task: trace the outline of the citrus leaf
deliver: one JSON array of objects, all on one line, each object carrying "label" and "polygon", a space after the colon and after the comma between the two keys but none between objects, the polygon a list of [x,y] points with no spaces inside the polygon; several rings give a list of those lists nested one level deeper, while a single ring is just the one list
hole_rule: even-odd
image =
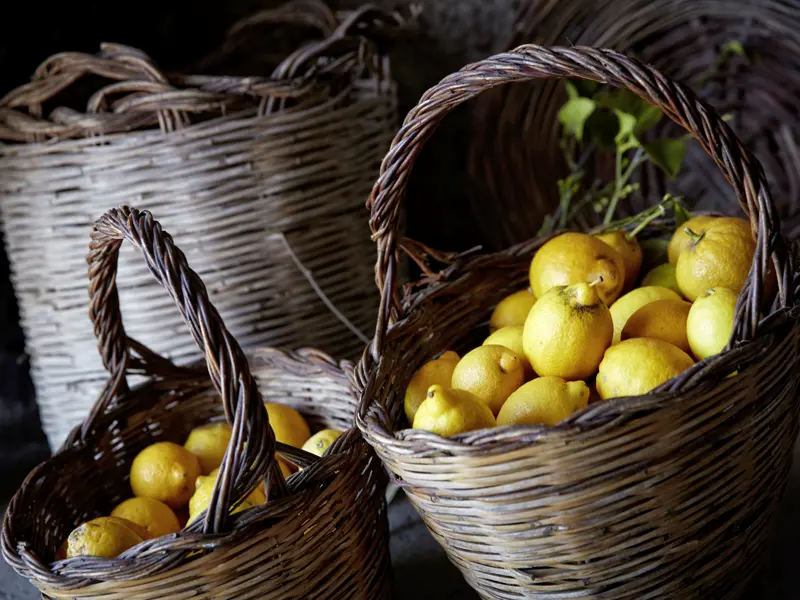
[{"label": "citrus leaf", "polygon": [[662,169],[670,178],[674,178],[679,171],[685,155],[686,148],[684,140],[664,139],[660,139],[648,143],[643,146],[645,152],[651,161]]},{"label": "citrus leaf", "polygon": [[630,139],[633,135],[637,120],[635,116],[615,108],[614,112],[616,115],[620,126],[615,138],[615,143],[619,144]]},{"label": "citrus leaf", "polygon": [[588,98],[577,97],[566,102],[559,111],[558,118],[561,123],[567,131],[575,137],[578,141],[582,141],[584,128],[586,121],[594,111],[596,107],[595,102]]},{"label": "citrus leaf", "polygon": [[573,100],[581,96],[580,95],[576,86],[572,81],[565,81],[565,85],[569,100]]},{"label": "citrus leaf", "polygon": [[723,44],[721,48],[721,55],[726,56],[732,54],[738,54],[744,58],[748,58],[746,51],[743,45],[740,41],[736,40],[732,40]]},{"label": "citrus leaf", "polygon": [[636,134],[640,134],[650,129],[658,123],[663,115],[663,114],[659,108],[653,105],[648,104],[637,116],[636,126],[634,131]]}]

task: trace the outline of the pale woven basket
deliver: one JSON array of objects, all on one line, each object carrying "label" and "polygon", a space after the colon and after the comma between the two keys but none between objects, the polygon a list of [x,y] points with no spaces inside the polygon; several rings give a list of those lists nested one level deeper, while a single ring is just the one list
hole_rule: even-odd
[{"label": "pale woven basket", "polygon": [[[234,336],[245,346],[313,346],[340,357],[352,357],[362,348],[378,307],[373,282],[374,249],[366,223],[364,203],[395,128],[396,96],[385,55],[375,42],[400,22],[396,16],[366,8],[339,18],[320,2],[304,0],[238,24],[213,64],[219,67],[244,33],[268,35],[293,28],[307,37],[309,25],[316,33],[263,77],[165,74],[141,51],[107,43],[97,55],[66,53],[51,57],[36,72],[32,81],[0,100],[0,213],[43,426],[54,450],[88,411],[107,377],[98,356],[86,303],[86,240],[93,221],[111,205],[132,204],[157,212],[208,286],[208,292]],[[181,319],[132,250],[123,249],[118,285],[126,327],[132,337],[182,365],[198,358],[197,350]],[[77,95],[86,108],[81,112],[66,107]],[[84,90],[99,77],[102,87]],[[264,52],[261,68],[273,56]]]}]

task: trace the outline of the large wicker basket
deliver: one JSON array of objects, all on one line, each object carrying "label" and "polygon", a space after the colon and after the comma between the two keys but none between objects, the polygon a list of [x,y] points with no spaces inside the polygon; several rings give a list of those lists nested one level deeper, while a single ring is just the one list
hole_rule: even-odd
[{"label": "large wicker basket", "polygon": [[[105,44],[98,55],[67,53],[51,56],[36,72],[32,82],[0,99],[0,214],[43,424],[52,448],[56,449],[89,408],[105,377],[84,307],[85,236],[95,217],[112,205],[130,204],[157,211],[198,269],[229,327],[243,346],[312,346],[341,357],[357,357],[374,322],[378,296],[374,289],[371,261],[375,251],[363,218],[365,201],[396,126],[396,93],[381,46],[398,19],[367,7],[340,20],[319,0],[303,0],[273,12],[259,14],[236,26],[222,50],[203,63],[203,73],[230,72],[251,64],[267,77],[165,74],[140,50]],[[134,337],[181,365],[199,357],[190,337],[139,261],[127,248],[122,254],[123,269],[118,283],[128,328]],[[291,40],[297,48],[275,66],[275,47],[248,53],[252,39],[271,40],[273,35],[283,46]],[[85,104],[85,113],[70,109],[77,99]]]},{"label": "large wicker basket", "polygon": [[[372,226],[378,245],[377,281],[383,295],[376,336],[355,371],[362,400],[357,423],[453,561],[483,598],[730,599],[738,597],[762,560],[776,508],[788,475],[798,423],[800,326],[793,266],[761,168],[718,115],[689,90],[650,67],[611,51],[581,47],[548,49],[531,45],[475,63],[449,76],[425,93],[395,138],[371,197]],[[458,349],[485,323],[494,303],[526,284],[531,256],[545,239],[533,239],[499,253],[451,257],[451,265],[438,273],[431,269],[434,261],[449,258],[399,236],[397,217],[411,169],[424,144],[446,113],[485,90],[509,83],[564,77],[589,79],[628,89],[660,107],[665,114],[692,134],[725,174],[759,238],[754,263],[738,304],[732,340],[724,353],[700,362],[647,395],[596,403],[555,427],[514,426],[471,432],[448,439],[406,427],[403,405],[404,390],[416,368],[447,349]],[[402,248],[429,271],[401,301],[396,287],[397,250]],[[764,285],[770,263],[780,284],[773,305],[765,304]]]},{"label": "large wicker basket", "polygon": [[[94,225],[90,255],[91,315],[103,361],[111,375],[101,397],[82,425],[74,430],[63,449],[31,473],[8,507],[1,534],[4,558],[50,598],[204,599],[259,598],[281,599],[388,599],[390,592],[388,542],[383,469],[352,423],[357,403],[349,388],[352,367],[311,350],[288,355],[272,349],[257,353],[254,372],[211,302],[199,277],[189,268],[185,257],[149,213],[123,207],[110,211]],[[128,474],[132,459],[147,445],[161,440],[182,441],[193,427],[224,415],[234,430],[222,467],[217,488],[205,518],[196,521],[181,532],[142,543],[116,559],[82,558],[53,562],[58,547],[75,525],[108,512],[130,493]],[[119,248],[124,239],[140,250],[157,281],[166,288],[205,356],[205,366],[177,367],[127,336],[120,312],[115,281]],[[305,413],[313,430],[331,427],[346,431],[319,460],[308,462],[309,454],[279,445],[285,457],[300,459],[306,468],[284,480],[275,460],[276,444],[261,397],[288,404]],[[266,477],[268,503],[230,518],[227,510]],[[126,380],[129,373],[146,373],[148,382],[131,389]]]},{"label": "large wicker basket", "polygon": [[[772,187],[784,230],[793,237],[800,235],[800,103],[800,5],[794,0],[777,0],[773,2],[743,2],[739,0],[573,0],[567,2],[528,0],[524,1],[508,49],[524,43],[593,46],[615,49],[655,66],[672,79],[686,83],[721,114],[729,116],[732,129],[761,162]],[[485,237],[500,248],[536,235],[542,216],[558,205],[557,179],[566,173],[559,149],[559,125],[556,116],[564,93],[558,81],[543,85],[506,87],[485,95],[478,101],[469,153],[474,209],[486,226]],[[682,195],[689,204],[703,210],[720,210],[734,201],[723,175],[698,146],[688,147],[685,167],[674,181],[665,181],[660,171],[646,168],[643,183],[646,201],[659,200],[665,191]],[[511,222],[500,217],[509,213],[518,217]],[[656,137],[669,132],[654,130]]]}]

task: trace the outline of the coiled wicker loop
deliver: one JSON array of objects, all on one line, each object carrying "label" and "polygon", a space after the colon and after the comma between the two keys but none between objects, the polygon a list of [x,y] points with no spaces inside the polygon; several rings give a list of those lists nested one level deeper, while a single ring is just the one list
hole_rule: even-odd
[{"label": "coiled wicker loop", "polygon": [[[407,118],[385,159],[370,199],[371,224],[378,247],[376,279],[383,298],[374,342],[366,349],[353,377],[361,402],[356,422],[452,561],[483,598],[497,600],[587,598],[629,600],[648,598],[732,600],[740,596],[762,561],[781,493],[786,485],[800,413],[800,314],[794,260],[782,235],[761,168],[717,115],[686,88],[642,63],[605,49],[524,47],[467,66],[427,91]],[[490,310],[505,296],[527,286],[531,257],[547,238],[536,238],[495,253],[443,254],[399,236],[398,212],[414,160],[440,120],[454,107],[484,91],[506,83],[557,77],[586,78],[626,88],[659,106],[671,119],[693,134],[730,182],[758,237],[756,257],[738,303],[733,334],[725,351],[701,361],[647,394],[596,402],[554,426],[505,426],[463,433],[446,439],[427,431],[408,428],[403,405],[404,393],[415,371],[446,350],[466,351],[480,342]],[[424,278],[407,286],[402,301],[396,290],[398,254],[401,249],[423,267]],[[768,267],[777,273],[779,290],[775,297],[766,297]],[[433,262],[445,263],[439,273],[430,268]]]},{"label": "coiled wicker loop", "polygon": [[[101,354],[113,381],[122,383],[127,369],[129,352],[115,283],[119,250],[123,240],[127,240],[140,250],[151,273],[166,290],[178,307],[197,345],[203,350],[211,381],[220,394],[227,420],[232,424],[233,432],[220,472],[220,484],[214,491],[206,514],[205,533],[217,533],[225,529],[231,504],[239,501],[269,473],[270,481],[278,485],[268,487],[280,494],[285,492],[283,476],[274,458],[275,439],[254,378],[250,373],[246,358],[238,343],[228,331],[215,307],[210,302],[204,284],[187,263],[185,256],[149,212],[126,207],[109,211],[97,221],[92,231],[89,256],[89,277],[90,313]],[[84,438],[94,427],[98,416],[104,413],[117,396],[117,390],[107,386],[81,427]]]},{"label": "coiled wicker loop", "polygon": [[[482,92],[503,84],[548,78],[583,78],[626,88],[656,105],[672,120],[694,135],[705,151],[711,156],[730,182],[743,209],[750,218],[753,233],[758,239],[755,259],[738,307],[733,341],[752,340],[758,323],[768,258],[770,254],[778,277],[780,309],[793,305],[792,274],[786,262],[786,243],[778,234],[780,228],[777,214],[760,166],[736,138],[728,125],[686,86],[668,79],[651,67],[610,50],[580,47],[566,48],[524,45],[511,52],[498,55],[468,66],[444,79],[426,92],[407,116],[382,165],[381,172],[368,201],[371,212],[370,224],[378,249],[376,281],[382,295],[382,309],[379,314],[372,349],[373,358],[380,355],[391,314],[386,308],[391,301],[396,316],[402,313],[395,279],[401,206],[408,178],[415,159],[444,116],[457,106]],[[417,262],[425,262],[426,256],[419,256]]]}]

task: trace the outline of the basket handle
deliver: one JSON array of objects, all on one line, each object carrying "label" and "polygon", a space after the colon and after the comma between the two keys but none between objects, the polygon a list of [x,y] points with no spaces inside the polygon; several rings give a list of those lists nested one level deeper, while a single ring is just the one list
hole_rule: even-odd
[{"label": "basket handle", "polygon": [[185,256],[149,212],[123,206],[109,211],[95,222],[91,235],[89,262],[90,314],[102,359],[111,376],[107,385],[82,427],[83,438],[91,432],[97,420],[115,399],[127,392],[125,377],[129,366],[130,350],[120,311],[116,279],[119,251],[122,241],[127,240],[140,250],[151,272],[175,301],[196,343],[204,352],[209,375],[222,400],[226,418],[232,426],[232,434],[206,515],[204,529],[206,533],[224,532],[231,506],[241,500],[267,476],[268,498],[286,494],[286,485],[275,458],[276,443],[261,396],[242,349],[225,326],[216,308],[211,304],[204,284],[188,264]]},{"label": "basket handle", "polygon": [[685,85],[672,81],[652,67],[611,50],[585,47],[542,47],[534,45],[523,45],[510,52],[493,56],[470,65],[446,77],[422,95],[418,103],[408,114],[382,163],[380,173],[369,198],[370,226],[377,245],[376,282],[382,296],[375,336],[368,350],[375,361],[379,359],[390,322],[402,316],[403,310],[397,286],[397,252],[400,247],[418,263],[425,264],[426,256],[419,253],[421,245],[405,243],[399,236],[400,209],[415,160],[440,122],[452,109],[482,92],[504,84],[551,78],[582,78],[625,88],[658,107],[671,119],[692,134],[725,175],[735,191],[738,201],[749,218],[757,243],[753,264],[738,303],[732,341],[752,340],[759,321],[759,310],[765,291],[765,276],[770,255],[778,282],[778,308],[785,308],[794,304],[792,272],[785,239],[780,235],[779,218],[767,187],[761,165],[743,146],[726,123]]}]

